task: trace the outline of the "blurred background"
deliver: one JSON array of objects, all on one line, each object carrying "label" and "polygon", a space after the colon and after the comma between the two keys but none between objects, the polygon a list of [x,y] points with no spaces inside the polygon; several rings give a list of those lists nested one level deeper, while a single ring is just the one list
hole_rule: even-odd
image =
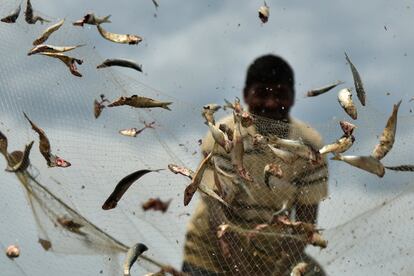
[{"label": "blurred background", "polygon": [[[231,100],[241,95],[247,67],[258,56],[269,53],[280,55],[288,61],[295,71],[296,87],[296,102],[291,114],[317,127],[327,143],[339,138],[340,130],[337,121],[348,118],[337,102],[337,89],[315,98],[304,98],[305,91],[340,80],[345,81],[344,87],[353,87],[352,76],[343,52],[348,54],[361,75],[367,95],[367,106],[363,108],[358,102],[357,141],[350,153],[368,155],[375,146],[395,103],[402,99],[398,123],[397,138],[392,151],[383,161],[388,165],[412,164],[413,107],[410,80],[412,76],[414,35],[409,29],[414,18],[413,1],[310,1],[306,2],[266,1],[270,8],[269,21],[264,25],[258,18],[257,11],[263,1],[199,1],[157,0],[160,6],[156,9],[151,0],[131,1],[124,0],[68,1],[32,0],[34,10],[54,23],[65,17],[65,25],[50,37],[47,44],[68,45],[87,44],[69,54],[85,61],[78,66],[83,78],[73,77],[62,63],[42,56],[26,56],[32,42],[49,24],[28,25],[24,20],[25,0],[17,24],[0,24],[1,74],[0,129],[8,137],[10,150],[20,149],[31,140],[35,140],[31,158],[37,178],[69,205],[115,238],[128,245],[141,241],[153,245],[148,255],[180,268],[185,226],[197,200],[187,207],[182,207],[182,194],[187,181],[167,172],[147,178],[132,188],[116,210],[105,212],[100,207],[119,179],[132,171],[143,168],[165,168],[168,163],[180,163],[195,169],[200,157],[197,140],[203,137],[207,130],[200,115],[202,105],[209,103],[224,104],[224,98]],[[325,229],[329,242],[328,249],[310,251],[324,266],[330,275],[413,275],[414,266],[410,260],[413,252],[412,181],[410,173],[387,172],[382,179],[333,160],[330,165],[329,197],[321,204],[319,226]],[[39,244],[38,238],[50,233],[51,228],[43,233],[34,217],[28,194],[13,174],[2,172],[0,176],[1,190],[0,199],[0,242],[4,250],[9,244],[18,244],[22,250],[20,258],[12,260],[0,253],[0,266],[5,275],[105,275],[120,274],[119,268],[123,258],[107,253],[77,255],[77,247],[68,236],[55,236],[62,244],[60,252],[45,252]],[[156,109],[145,111],[124,108],[105,110],[97,120],[93,118],[93,102],[102,92],[110,101],[121,95],[135,94],[173,102],[171,111]],[[94,26],[75,27],[70,23],[82,18],[88,11],[103,16],[110,14],[112,23],[103,25],[107,31],[140,35],[144,40],[138,45],[115,44],[103,39]],[[37,149],[38,138],[22,115],[23,110],[45,131],[55,151],[74,165],[67,169],[48,168]],[[152,196],[173,199],[170,210],[165,214],[144,213],[138,203]],[[95,69],[105,58],[128,58],[142,64],[143,73],[121,68]],[[143,121],[155,120],[158,128],[146,130],[135,139],[118,135],[118,129],[141,126]],[[20,1],[1,0],[0,17],[6,16],[17,7]],[[133,268],[134,275],[143,275],[145,270],[138,265]],[[1,158],[0,167],[6,167],[6,162]],[[226,115],[220,110],[218,117]]]}]

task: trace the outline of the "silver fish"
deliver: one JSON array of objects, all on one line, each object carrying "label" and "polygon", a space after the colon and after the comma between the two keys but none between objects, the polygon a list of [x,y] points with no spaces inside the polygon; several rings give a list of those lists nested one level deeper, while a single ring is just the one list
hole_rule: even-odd
[{"label": "silver fish", "polygon": [[311,147],[305,144],[300,140],[295,140],[285,139],[277,137],[273,137],[272,142],[279,147],[280,147],[297,155],[314,163],[318,163],[321,161],[321,157],[318,151],[315,150]]},{"label": "silver fish", "polygon": [[355,125],[349,122],[345,121],[341,120],[343,121],[338,122],[340,123],[340,126],[343,131],[345,135],[352,135],[355,128],[358,128]]},{"label": "silver fish", "polygon": [[234,168],[238,173],[240,177],[250,182],[254,181],[253,180],[250,174],[246,169],[244,166],[243,161],[244,150],[243,137],[241,133],[241,127],[240,116],[236,114],[236,108],[233,113],[234,120],[233,141],[233,147],[231,153],[231,162]]},{"label": "silver fish", "polygon": [[291,164],[299,158],[297,155],[289,151],[282,150],[272,145],[268,144],[269,147],[276,156],[284,162],[288,164]]},{"label": "silver fish", "polygon": [[223,148],[228,153],[230,153],[232,148],[232,143],[227,136],[227,134],[222,131],[217,127],[211,123],[208,123],[209,128],[213,138],[215,142]]},{"label": "silver fish", "polygon": [[309,90],[306,95],[308,97],[312,97],[320,95],[325,93],[329,91],[339,85],[343,84],[345,82],[341,81],[338,81],[332,84],[315,89]]},{"label": "silver fish", "polygon": [[268,164],[267,163],[265,167],[264,168],[264,181],[267,187],[270,189],[270,183],[269,185],[270,176],[273,176],[279,178],[279,179],[283,177],[283,172],[280,166],[280,165],[272,163]]},{"label": "silver fish", "polygon": [[126,105],[138,108],[152,108],[159,107],[168,110],[172,110],[167,106],[173,103],[171,102],[162,102],[150,98],[142,97],[135,95],[130,96],[132,97],[126,97],[122,96],[113,102],[106,106],[110,107],[114,107],[119,106]]},{"label": "silver fish", "polygon": [[398,166],[385,166],[386,169],[397,171],[414,171],[414,165],[402,165]]},{"label": "silver fish", "polygon": [[104,62],[97,66],[97,69],[109,67],[113,66],[117,66],[131,68],[136,70],[140,72],[142,72],[142,66],[131,60],[123,59],[106,59]]},{"label": "silver fish", "polygon": [[365,106],[366,94],[364,90],[363,84],[360,76],[359,73],[356,68],[351,61],[345,51],[345,55],[346,59],[350,66],[354,81],[355,88],[357,93],[357,96],[362,105]]},{"label": "silver fish", "polygon": [[173,164],[168,164],[168,169],[172,172],[176,174],[180,174],[189,178],[192,179],[194,175],[194,172],[191,170],[185,167]]},{"label": "silver fish", "polygon": [[304,276],[307,270],[309,265],[308,264],[304,262],[299,262],[301,263],[296,264],[294,268],[292,270],[290,274],[290,276]]},{"label": "silver fish", "polygon": [[352,95],[350,89],[346,88],[343,89],[338,92],[338,100],[341,106],[350,117],[355,120],[357,119],[357,110],[352,100]]},{"label": "silver fish", "polygon": [[34,15],[32,6],[30,0],[27,0],[27,3],[25,13],[25,21],[29,24],[34,24],[38,21],[40,21],[42,25],[45,22],[50,22],[50,21],[45,19],[41,17],[36,15],[36,16]]},{"label": "silver fish", "polygon": [[34,40],[33,44],[34,46],[39,45],[43,43],[49,38],[52,33],[56,31],[63,25],[65,20],[63,18],[62,20],[51,26],[46,29],[41,35],[41,36]]},{"label": "silver fish", "polygon": [[109,32],[105,30],[100,26],[102,25],[97,25],[98,30],[102,37],[110,41],[117,43],[127,44],[134,45],[132,44],[137,44],[142,41],[142,38],[140,36],[128,34],[118,34]]},{"label": "silver fish", "polygon": [[15,23],[20,13],[21,9],[21,4],[19,4],[19,6],[9,15],[8,15],[0,20],[1,22],[8,23]]},{"label": "silver fish", "polygon": [[81,19],[74,22],[73,23],[74,26],[82,26],[82,28],[84,24],[94,25],[98,25],[104,23],[110,23],[112,22],[108,19],[112,16],[111,15],[100,17],[97,16],[93,13],[88,13]]},{"label": "silver fish", "polygon": [[184,192],[184,205],[187,206],[191,200],[194,194],[197,190],[199,187],[205,171],[209,165],[209,163],[212,157],[212,152],[210,152],[202,161],[198,167],[193,177],[191,182],[187,187]]},{"label": "silver fish", "polygon": [[371,156],[346,156],[340,155],[338,154],[331,158],[331,160],[338,160],[343,161],[353,166],[374,174],[375,174],[380,177],[383,177],[385,173],[385,169],[382,163],[377,159]]},{"label": "silver fish", "polygon": [[13,153],[12,155],[8,157],[8,164],[6,169],[4,169],[8,172],[13,172],[22,171],[26,169],[29,166],[30,162],[29,157],[31,149],[33,145],[34,141],[31,141],[30,143],[26,145],[23,153],[19,159],[20,160],[10,160],[10,158],[13,158]]},{"label": "silver fish", "polygon": [[206,124],[208,125],[209,122],[215,125],[214,113],[218,111],[218,110],[222,107],[216,104],[208,104],[203,106],[202,115],[205,119],[206,120],[205,123]]},{"label": "silver fish", "polygon": [[74,75],[78,77],[82,77],[82,75],[78,70],[76,64],[76,63],[80,65],[83,63],[83,60],[67,56],[61,53],[57,53],[41,52],[40,54],[51,57],[56,58],[60,60],[67,66],[70,71],[72,75]]},{"label": "silver fish", "polygon": [[342,153],[348,150],[353,144],[355,140],[354,136],[350,135],[348,136],[344,135],[344,136],[335,142],[336,143],[326,145],[322,147],[319,151],[320,154],[334,153],[335,154]]},{"label": "silver fish", "polygon": [[386,156],[386,155],[392,148],[395,140],[395,136],[397,124],[397,120],[398,110],[400,105],[402,101],[401,100],[393,107],[393,111],[387,122],[382,134],[380,138],[380,143],[376,145],[372,153],[373,157],[379,160]]},{"label": "silver fish", "polygon": [[124,272],[124,276],[129,276],[130,274],[130,270],[132,266],[138,258],[143,253],[148,250],[148,247],[145,245],[141,243],[138,243],[129,248],[127,253],[126,258],[124,262],[124,268],[123,266]]},{"label": "silver fish", "polygon": [[61,53],[73,50],[79,47],[85,46],[86,44],[77,45],[73,46],[56,46],[44,44],[42,44],[36,46],[29,51],[27,55],[29,56],[35,54],[44,52],[55,53]]},{"label": "silver fish", "polygon": [[264,5],[260,7],[258,11],[258,15],[262,23],[266,23],[268,20],[270,14],[270,10],[266,2],[264,2]]}]

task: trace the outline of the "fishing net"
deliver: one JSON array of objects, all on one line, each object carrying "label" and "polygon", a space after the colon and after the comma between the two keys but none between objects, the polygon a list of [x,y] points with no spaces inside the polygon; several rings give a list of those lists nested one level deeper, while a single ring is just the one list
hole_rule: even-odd
[{"label": "fishing net", "polygon": [[[46,26],[26,24],[20,16],[17,24],[2,25],[0,46],[2,61],[0,65],[1,96],[0,107],[2,111],[0,129],[8,138],[9,151],[20,150],[31,141],[35,141],[30,157],[31,165],[26,171],[17,173],[2,173],[2,213],[1,244],[4,249],[10,244],[18,244],[22,252],[19,258],[10,261],[3,255],[0,262],[12,275],[74,274],[78,275],[119,274],[128,248],[139,241],[150,248],[132,269],[133,276],[158,271],[163,264],[181,268],[184,251],[193,265],[222,274],[265,275],[287,274],[300,261],[312,263],[311,257],[317,260],[310,273],[322,270],[331,275],[365,275],[373,273],[407,275],[413,273],[414,267],[410,261],[414,241],[410,232],[413,220],[410,210],[413,198],[410,173],[389,171],[381,178],[338,161],[331,161],[311,163],[302,157],[289,166],[275,156],[267,145],[255,146],[253,136],[242,126],[241,131],[245,138],[244,166],[255,181],[251,182],[240,177],[233,167],[228,155],[221,147],[211,160],[221,170],[218,174],[222,192],[215,186],[213,165],[207,169],[200,188],[206,193],[197,193],[187,207],[183,205],[184,191],[191,180],[166,170],[169,163],[185,166],[195,171],[205,154],[212,150],[211,138],[205,136],[209,129],[200,115],[202,108],[192,100],[178,98],[138,82],[136,78],[124,75],[114,69],[95,69],[104,60],[93,46],[94,41],[85,30],[66,24],[47,41],[54,45],[87,45],[68,53],[85,61],[78,66],[82,79],[71,75],[65,65],[58,60],[39,55],[26,56],[32,42]],[[255,116],[256,134],[289,138],[316,147],[322,146],[313,129],[321,134],[325,143],[330,143],[343,136],[338,121],[343,119],[350,120],[335,101],[327,109],[329,116],[322,122],[317,122],[303,113],[301,117],[311,125],[295,120],[287,124]],[[357,102],[358,116],[355,143],[347,153],[351,155],[369,155],[376,144],[395,103],[388,100],[383,110],[368,94],[367,106],[361,107]],[[397,138],[392,150],[383,161],[391,166],[412,163],[410,145],[412,117],[405,101],[399,112]],[[121,96],[138,95],[173,103],[170,111],[157,108],[148,110],[126,107],[104,108],[99,118],[94,118],[93,103],[102,94],[111,101]],[[320,202],[317,229],[327,242],[327,248],[310,245],[308,232],[271,221],[286,214],[293,222],[299,213],[311,214],[310,205]],[[38,149],[38,136],[24,117],[23,111],[47,133],[54,152],[72,163],[70,168],[48,168]],[[144,176],[128,190],[115,209],[104,211],[101,207],[120,179],[138,169],[166,169]],[[148,198],[158,198],[171,201],[167,212],[144,211],[141,206]],[[281,165],[284,176],[280,179],[274,176],[265,182],[264,167],[272,163]],[[147,128],[135,138],[119,135],[119,130],[133,127],[140,128],[153,121],[155,129]],[[221,110],[214,114],[217,121],[232,125],[232,109]],[[318,99],[299,99],[308,102],[304,112],[314,110]],[[13,10],[15,3],[7,2],[0,8],[3,13]],[[299,202],[303,210],[294,210]],[[6,167],[7,163],[1,159],[0,166]],[[203,144],[200,150],[199,138]]]}]

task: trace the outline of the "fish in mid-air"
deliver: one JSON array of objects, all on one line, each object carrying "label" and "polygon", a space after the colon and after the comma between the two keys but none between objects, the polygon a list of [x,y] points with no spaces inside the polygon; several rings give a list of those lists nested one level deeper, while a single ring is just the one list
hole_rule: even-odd
[{"label": "fish in mid-air", "polygon": [[121,179],[119,183],[116,186],[114,190],[104,203],[102,206],[103,211],[104,210],[108,210],[112,209],[116,207],[118,202],[133,183],[146,174],[152,172],[158,172],[164,169],[160,169],[154,170],[145,169],[143,170],[139,170],[132,173],[128,175]]},{"label": "fish in mid-air", "polygon": [[117,66],[131,68],[136,70],[140,72],[142,72],[142,65],[138,64],[135,62],[131,60],[123,59],[107,59],[102,63],[100,64],[95,68],[99,69],[108,67],[113,66]]},{"label": "fish in mid-air", "polygon": [[55,53],[61,53],[73,50],[80,47],[85,46],[85,44],[78,45],[72,46],[56,46],[44,44],[42,44],[34,47],[29,51],[27,55],[29,56],[35,54],[44,52]]},{"label": "fish in mid-air", "polygon": [[99,117],[102,111],[105,107],[104,102],[110,103],[109,100],[106,99],[104,94],[101,94],[100,96],[101,100],[99,101],[95,99],[94,102],[94,115],[96,119]]},{"label": "fish in mid-air", "polygon": [[345,121],[341,120],[343,121],[338,122],[340,123],[340,126],[344,133],[344,135],[348,135],[346,136],[352,135],[355,128],[358,128],[355,125],[349,122]]},{"label": "fish in mid-air", "polygon": [[142,41],[141,37],[137,35],[125,34],[118,34],[109,32],[105,30],[98,24],[97,26],[98,30],[102,37],[112,42],[132,45],[137,44]]},{"label": "fish in mid-air", "polygon": [[345,55],[346,59],[350,66],[354,81],[355,88],[357,93],[357,96],[362,105],[365,106],[366,96],[361,78],[359,73],[356,68],[353,64],[348,56],[345,51]]},{"label": "fish in mid-air", "polygon": [[168,169],[175,174],[180,174],[189,178],[190,179],[192,179],[194,175],[194,172],[190,169],[186,168],[186,167],[173,164],[168,164]]},{"label": "fish in mid-air", "polygon": [[20,248],[18,246],[14,245],[11,245],[7,247],[6,252],[6,256],[9,258],[15,258],[19,257],[20,253]]},{"label": "fish in mid-air", "polygon": [[272,163],[268,164],[264,167],[264,181],[267,187],[270,189],[270,185],[269,180],[270,180],[270,176],[273,176],[279,178],[279,179],[283,177],[283,171],[280,166],[280,165]]},{"label": "fish in mid-air", "polygon": [[45,52],[41,52],[40,54],[51,57],[56,58],[62,61],[69,69],[72,74],[78,77],[82,77],[82,75],[78,70],[76,64],[76,63],[80,65],[83,63],[83,60],[67,56],[61,53],[55,53]]},{"label": "fish in mid-air", "polygon": [[148,248],[146,245],[145,245],[141,243],[137,243],[128,249],[128,250],[125,261],[124,260],[124,265],[123,270],[124,276],[129,276],[130,274],[130,270],[132,266],[140,255],[149,249]]},{"label": "fish in mid-air", "polygon": [[386,169],[397,171],[414,171],[414,165],[401,165],[397,166],[385,166]]},{"label": "fish in mid-air", "polygon": [[154,127],[155,121],[152,122],[148,124],[144,121],[144,127],[143,127],[140,129],[134,128],[124,129],[119,131],[120,134],[126,136],[135,137],[143,131],[148,128],[154,129]]},{"label": "fish in mid-air", "polygon": [[152,108],[159,107],[164,109],[171,110],[168,106],[169,105],[173,103],[171,102],[161,102],[150,98],[142,97],[135,95],[130,96],[132,97],[126,97],[122,96],[113,102],[108,105],[108,107],[114,107],[119,106],[126,105],[138,108]]},{"label": "fish in mid-air", "polygon": [[212,152],[210,152],[202,161],[198,167],[192,178],[192,179],[191,183],[187,186],[184,192],[184,206],[187,206],[190,202],[193,196],[199,187],[201,181],[203,177],[205,171],[209,165],[209,163],[212,157]]},{"label": "fish in mid-air", "polygon": [[338,92],[338,102],[339,102],[341,106],[350,117],[355,120],[357,119],[357,110],[352,100],[352,95],[350,89],[346,88],[344,88]]},{"label": "fish in mid-air", "polygon": [[43,18],[37,15],[34,15],[33,8],[31,4],[30,0],[27,0],[27,3],[25,13],[25,21],[29,24],[34,24],[38,21],[42,22],[40,23],[42,24],[45,22],[50,22],[50,21]]},{"label": "fish in mid-air", "polygon": [[395,139],[396,130],[397,124],[397,118],[399,107],[402,101],[400,100],[397,104],[393,106],[393,111],[387,122],[382,134],[381,135],[379,144],[377,144],[372,153],[372,156],[377,159],[380,160],[385,157],[388,152],[392,149]]},{"label": "fish in mid-air", "polygon": [[264,4],[264,5],[259,8],[258,13],[259,19],[263,22],[261,23],[266,23],[268,20],[270,14],[270,10],[269,7],[265,1]]},{"label": "fish in mid-air", "polygon": [[345,82],[341,81],[338,81],[332,84],[315,89],[309,90],[306,95],[308,97],[314,97],[325,93],[329,91],[339,85],[343,84]]},{"label": "fish in mid-air", "polygon": [[352,135],[345,135],[342,137],[334,143],[323,146],[319,151],[320,154],[334,153],[335,154],[342,153],[348,150],[353,144],[355,140],[354,136]]},{"label": "fish in mid-air", "polygon": [[58,156],[51,153],[51,146],[49,140],[46,135],[44,131],[31,121],[28,116],[24,113],[23,113],[25,117],[28,121],[35,132],[38,133],[39,137],[39,148],[40,152],[43,156],[47,162],[48,167],[59,167],[66,168],[72,165],[71,164],[71,163]]},{"label": "fish in mid-air", "polygon": [[97,16],[93,13],[88,13],[81,19],[74,22],[73,23],[74,26],[82,26],[82,28],[84,24],[94,25],[98,25],[104,23],[110,23],[112,22],[108,19],[112,16],[110,15],[102,17]]},{"label": "fish in mid-air", "polygon": [[165,202],[163,201],[159,198],[151,198],[146,201],[146,202],[142,204],[142,209],[145,211],[149,210],[160,211],[164,214],[167,210],[172,200],[171,199]]},{"label": "fish in mid-air", "polygon": [[63,25],[65,20],[63,19],[61,20],[55,24],[49,27],[35,40],[34,39],[33,45],[35,46],[39,45],[43,43],[49,38],[52,33],[56,31]]},{"label": "fish in mid-air", "polygon": [[227,134],[221,130],[216,126],[209,122],[208,124],[210,131],[211,134],[215,142],[216,143],[222,147],[227,153],[230,153],[232,148],[232,143],[227,136]]},{"label": "fish in mid-air", "polygon": [[31,141],[30,143],[26,145],[24,150],[23,152],[19,151],[15,151],[10,154],[7,159],[8,163],[7,167],[5,170],[8,172],[13,172],[22,171],[26,169],[30,164],[29,155],[34,141]]},{"label": "fish in mid-air", "polygon": [[331,160],[334,160],[343,161],[353,166],[374,174],[375,174],[380,177],[383,177],[385,173],[385,169],[382,163],[377,159],[371,156],[345,156],[338,154],[331,158]]},{"label": "fish in mid-air", "polygon": [[204,119],[205,117],[205,123],[207,126],[209,122],[215,125],[214,113],[218,111],[218,110],[222,107],[216,104],[208,104],[203,106],[202,115]]},{"label": "fish in mid-air", "polygon": [[[278,147],[288,151],[292,153],[313,163],[317,163],[321,162],[321,157],[318,151],[314,149],[310,146],[304,143],[300,140],[283,139],[283,138],[276,137],[272,137],[272,142]],[[273,145],[273,153],[275,148]]]},{"label": "fish in mid-air", "polygon": [[62,227],[71,232],[82,236],[86,236],[86,233],[85,233],[80,230],[84,225],[81,224],[74,221],[73,219],[69,218],[65,215],[60,217],[59,218],[58,216],[57,221]]},{"label": "fish in mid-air", "polygon": [[8,15],[0,20],[1,22],[8,23],[15,23],[20,13],[21,9],[21,4],[19,4],[19,6],[9,15]]},{"label": "fish in mid-air", "polygon": [[309,266],[308,264],[304,262],[299,262],[301,263],[296,264],[292,270],[290,274],[290,276],[304,276]]}]

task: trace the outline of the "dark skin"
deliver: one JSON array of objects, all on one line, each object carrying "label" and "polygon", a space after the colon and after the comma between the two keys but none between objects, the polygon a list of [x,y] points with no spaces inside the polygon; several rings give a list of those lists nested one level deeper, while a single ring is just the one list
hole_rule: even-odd
[{"label": "dark skin", "polygon": [[[294,91],[287,85],[275,83],[255,83],[245,90],[244,96],[244,100],[252,114],[257,115],[276,120],[288,120],[291,107],[294,105]],[[296,215],[296,220],[309,223],[316,223],[318,208],[319,204],[309,205],[303,205],[299,203],[295,203]]]}]

